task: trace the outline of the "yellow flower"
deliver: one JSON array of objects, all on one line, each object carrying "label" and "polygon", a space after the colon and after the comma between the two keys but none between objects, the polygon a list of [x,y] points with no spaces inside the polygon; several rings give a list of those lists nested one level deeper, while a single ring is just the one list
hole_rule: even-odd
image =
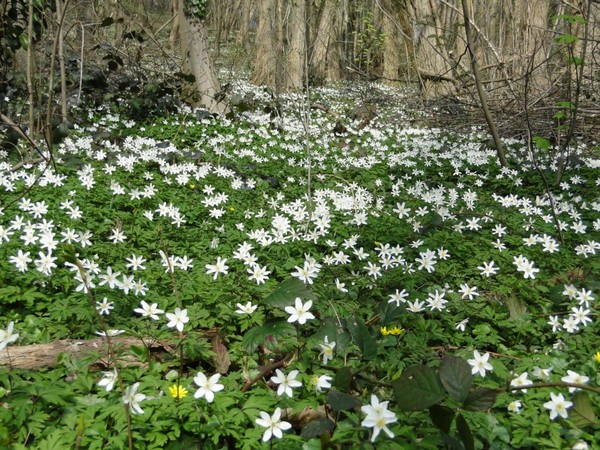
[{"label": "yellow flower", "polygon": [[172,397],[176,399],[180,399],[186,396],[188,392],[187,389],[180,385],[176,384],[173,385],[169,387],[169,391]]},{"label": "yellow flower", "polygon": [[234,207],[230,207],[229,210],[230,211],[232,212],[236,210],[235,209]]},{"label": "yellow flower", "polygon": [[402,334],[405,330],[397,326],[393,327],[388,330],[386,326],[380,328],[380,331],[383,336],[393,335],[394,336],[398,336]]},{"label": "yellow flower", "polygon": [[189,184],[189,186],[188,184],[189,188],[193,190],[195,188],[195,184]]},{"label": "yellow flower", "polygon": [[391,335],[398,336],[402,334],[405,330],[401,328],[396,326],[396,327],[390,329],[389,332]]},{"label": "yellow flower", "polygon": [[600,363],[600,351],[598,352],[594,355],[595,360],[599,363]]}]

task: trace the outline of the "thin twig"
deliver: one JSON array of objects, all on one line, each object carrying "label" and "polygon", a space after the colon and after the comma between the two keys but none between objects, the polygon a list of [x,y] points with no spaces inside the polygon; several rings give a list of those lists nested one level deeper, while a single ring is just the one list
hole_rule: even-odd
[{"label": "thin twig", "polygon": [[246,392],[251,386],[276,369],[283,366],[292,359],[292,358],[296,351],[291,351],[285,355],[282,359],[273,363],[263,367],[260,371],[259,374],[250,380],[246,381],[245,385],[242,387],[241,392]]}]

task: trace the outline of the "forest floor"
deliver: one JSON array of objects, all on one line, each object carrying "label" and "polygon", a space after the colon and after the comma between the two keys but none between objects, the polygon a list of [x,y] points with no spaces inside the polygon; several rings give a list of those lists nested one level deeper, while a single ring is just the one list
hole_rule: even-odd
[{"label": "forest floor", "polygon": [[[0,373],[0,447],[9,448],[134,448],[355,448],[418,449],[457,448],[593,448],[600,439],[598,424],[600,345],[597,298],[600,290],[600,159],[590,156],[591,147],[576,148],[562,177],[557,183],[558,156],[552,148],[529,154],[521,140],[505,138],[510,167],[500,167],[484,129],[475,126],[467,133],[425,126],[428,118],[417,108],[406,108],[415,98],[409,91],[371,84],[312,90],[310,103],[301,94],[276,101],[268,90],[239,82],[232,87],[237,104],[230,118],[216,118],[188,108],[136,122],[111,104],[95,108],[42,163],[17,166],[19,159],[5,152],[0,155],[0,285],[2,366]],[[22,368],[15,346],[48,345],[67,339],[55,359],[41,368]],[[90,343],[92,351],[71,352],[78,342]]]}]

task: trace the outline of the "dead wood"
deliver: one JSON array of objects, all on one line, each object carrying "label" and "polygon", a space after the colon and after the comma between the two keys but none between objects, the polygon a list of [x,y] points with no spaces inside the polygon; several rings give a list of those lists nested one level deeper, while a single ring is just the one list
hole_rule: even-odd
[{"label": "dead wood", "polygon": [[[37,344],[22,346],[11,346],[0,352],[0,367],[7,367],[23,369],[39,369],[49,367],[53,367],[57,365],[58,357],[61,353],[66,353],[76,358],[81,358],[94,355],[99,355],[99,359],[108,358],[108,352],[105,338],[100,337],[92,339],[65,339],[43,344]],[[134,345],[143,346],[153,349],[165,348],[164,344],[155,340],[134,338],[130,337],[113,337],[111,340],[117,349],[126,349]]]}]

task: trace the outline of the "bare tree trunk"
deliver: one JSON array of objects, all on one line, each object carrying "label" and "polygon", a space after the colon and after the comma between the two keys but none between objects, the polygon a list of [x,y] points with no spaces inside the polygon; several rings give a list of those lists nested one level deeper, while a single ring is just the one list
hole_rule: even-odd
[{"label": "bare tree trunk", "polygon": [[215,51],[215,56],[216,58],[220,57],[222,34],[223,30],[224,12],[223,10],[227,7],[223,0],[219,2],[210,2],[211,8],[211,12],[213,25],[216,29],[215,37],[214,41]]},{"label": "bare tree trunk", "polygon": [[342,50],[340,46],[343,8],[343,2],[339,0],[323,0],[323,4],[312,44],[311,55],[311,77],[318,84],[323,84],[327,81],[333,81],[341,79],[341,66]]},{"label": "bare tree trunk", "polygon": [[255,40],[256,56],[252,81],[257,85],[262,85],[275,86],[281,74],[277,70],[281,60],[281,55],[278,50],[278,46],[276,38],[277,30],[277,0],[258,0],[258,16],[259,22]]},{"label": "bare tree trunk", "polygon": [[252,12],[254,8],[254,0],[244,0],[241,5],[242,9],[240,24],[237,35],[236,40],[236,45],[243,48],[247,48],[249,39],[250,23],[252,16]]},{"label": "bare tree trunk", "polygon": [[424,99],[429,99],[454,93],[453,68],[449,54],[448,45],[444,42],[443,35],[445,31],[438,14],[438,6],[431,0],[422,0],[411,4],[413,9],[411,20],[413,33],[414,59],[421,84],[421,93]]},{"label": "bare tree trunk", "polygon": [[185,72],[191,73],[195,78],[193,85],[193,89],[190,93],[190,99],[192,104],[204,107],[212,113],[217,113],[222,114],[227,110],[227,106],[217,97],[221,89],[214,70],[204,24],[200,19],[192,17],[187,17],[184,10],[183,0],[179,0],[179,18],[180,24],[181,46],[183,56]]},{"label": "bare tree trunk", "polygon": [[[63,28],[60,23],[57,31],[58,33],[58,53],[59,65],[61,88],[61,122],[66,123],[68,119],[66,87],[66,73],[64,57],[63,38]],[[61,20],[62,14],[62,0],[56,0],[56,14],[60,21]]]},{"label": "bare tree trunk", "polygon": [[27,33],[28,37],[27,56],[27,73],[26,77],[27,81],[28,97],[28,104],[29,133],[35,141],[37,140],[38,132],[36,125],[34,104],[35,106],[34,87],[35,59],[33,32],[34,10],[34,0],[29,0],[28,11],[28,29]]},{"label": "bare tree trunk", "polygon": [[291,0],[291,7],[289,24],[290,34],[290,46],[288,55],[287,74],[284,85],[286,90],[295,91],[301,91],[304,84],[306,41],[307,28],[306,5],[306,0]]},{"label": "bare tree trunk", "polygon": [[180,18],[179,11],[179,0],[171,0],[170,7],[171,13],[174,17],[171,30],[169,38],[169,43],[171,48],[174,49],[176,48],[176,42],[179,35]]},{"label": "bare tree trunk", "polygon": [[385,36],[384,43],[382,77],[384,82],[389,83],[394,83],[399,79],[399,75],[401,62],[401,50],[403,47],[403,42],[400,26],[400,16],[401,6],[399,0],[383,0],[381,4],[383,14],[382,21],[382,30]]}]

